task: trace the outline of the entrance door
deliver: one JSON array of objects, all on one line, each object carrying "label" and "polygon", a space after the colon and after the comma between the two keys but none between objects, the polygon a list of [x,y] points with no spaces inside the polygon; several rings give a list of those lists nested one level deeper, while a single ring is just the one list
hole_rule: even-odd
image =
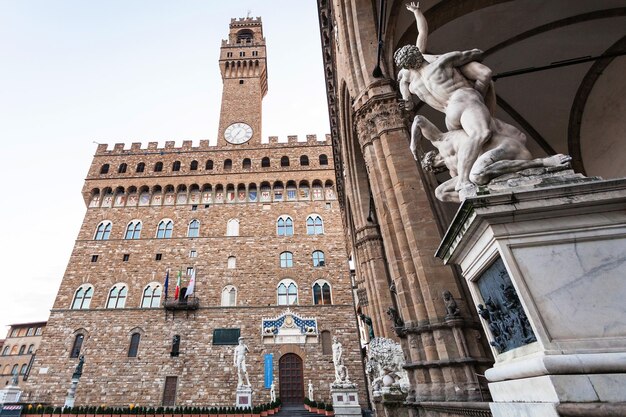
[{"label": "entrance door", "polygon": [[287,353],[280,358],[279,363],[279,370],[280,398],[283,404],[303,404],[304,395],[303,366],[302,359],[297,355],[293,353]]},{"label": "entrance door", "polygon": [[176,393],[177,385],[177,376],[167,376],[165,382],[163,397],[162,406],[175,406]]}]

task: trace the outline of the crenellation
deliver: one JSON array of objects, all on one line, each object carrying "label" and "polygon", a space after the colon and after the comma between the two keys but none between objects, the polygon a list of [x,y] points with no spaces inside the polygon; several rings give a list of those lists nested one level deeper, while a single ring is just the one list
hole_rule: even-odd
[{"label": "crenellation", "polygon": [[180,147],[184,150],[191,150],[192,148],[192,141],[190,140],[184,140],[182,143],[182,147]]},{"label": "crenellation", "polygon": [[98,143],[96,154],[106,153],[108,148],[108,144]]},{"label": "crenellation", "polygon": [[126,143],[115,143],[114,145],[113,152],[120,153],[124,150],[125,144]]},{"label": "crenellation", "polygon": [[289,135],[287,138],[287,143],[291,143],[291,144],[299,142],[298,141],[298,136],[296,135]]},{"label": "crenellation", "polygon": [[175,141],[167,141],[166,140],[164,149],[168,150],[172,150],[176,148],[176,146]]},{"label": "crenellation", "polygon": [[269,136],[268,139],[268,144],[271,145],[278,144],[279,142],[279,137],[277,136]]},{"label": "crenellation", "polygon": [[157,150],[158,148],[158,142],[148,142],[148,150]]},{"label": "crenellation", "polygon": [[133,151],[137,151],[141,150],[142,143],[140,142],[132,142],[130,150]]}]

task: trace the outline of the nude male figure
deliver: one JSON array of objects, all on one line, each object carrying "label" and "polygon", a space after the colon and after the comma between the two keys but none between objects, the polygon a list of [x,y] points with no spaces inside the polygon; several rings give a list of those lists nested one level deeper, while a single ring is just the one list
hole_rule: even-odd
[{"label": "nude male figure", "polygon": [[[570,156],[559,154],[550,157],[533,159],[530,153],[525,146],[526,136],[516,128],[499,120],[494,118],[492,125],[494,129],[491,139],[481,149],[481,154],[471,168],[469,178],[475,185],[485,185],[494,178],[508,173],[517,172],[524,169],[539,167],[566,167],[571,160]],[[468,134],[460,129],[442,132],[425,117],[418,115],[414,120],[411,130],[411,149],[416,148],[416,142],[423,137],[429,140],[440,151],[433,161],[433,167],[445,165],[448,169],[452,178],[437,187],[435,194],[440,201],[447,202],[460,202],[459,195],[455,188],[458,181],[459,151],[462,145],[468,141]]]},{"label": "nude male figure", "polygon": [[411,93],[433,108],[444,113],[447,130],[463,129],[469,138],[458,146],[458,173],[459,179],[455,186],[457,190],[472,186],[470,175],[471,168],[478,157],[481,149],[491,139],[492,127],[490,110],[485,103],[485,95],[493,91],[491,87],[491,69],[477,62],[482,57],[482,51],[477,49],[461,52],[457,51],[438,55],[425,54],[428,31],[426,19],[419,8],[419,4],[411,3],[405,6],[414,13],[418,31],[418,37],[415,46],[411,45],[404,46],[395,52],[394,57],[397,65],[402,68],[398,75],[399,88],[407,110],[414,108]]}]

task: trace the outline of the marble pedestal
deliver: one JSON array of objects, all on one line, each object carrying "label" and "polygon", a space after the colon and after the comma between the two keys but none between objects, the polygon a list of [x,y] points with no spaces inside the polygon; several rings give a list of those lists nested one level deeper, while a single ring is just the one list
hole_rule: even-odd
[{"label": "marble pedestal", "polygon": [[336,417],[361,416],[361,409],[358,398],[358,393],[356,385],[350,386],[339,387],[331,385],[331,389],[330,391],[333,403],[334,412]]},{"label": "marble pedestal", "polygon": [[626,390],[626,304],[626,180],[609,180],[530,188],[471,198],[462,203],[436,254],[446,262],[460,265],[475,304],[481,313],[481,322],[490,341],[496,362],[486,373],[493,401],[490,405],[494,417],[511,416],[560,416],[559,407],[570,409],[594,403],[620,409],[626,415]]},{"label": "marble pedestal", "polygon": [[18,386],[14,385],[10,385],[0,391],[0,404],[14,404],[19,402],[22,392],[22,391]]},{"label": "marble pedestal", "polygon": [[77,387],[79,380],[78,378],[72,378],[71,385],[70,389],[68,390],[68,394],[65,400],[64,407],[73,407],[75,402],[75,398]]},{"label": "marble pedestal", "polygon": [[236,401],[235,406],[238,407],[244,407],[242,408],[252,407],[252,390],[251,386],[244,386],[237,387],[236,396]]}]

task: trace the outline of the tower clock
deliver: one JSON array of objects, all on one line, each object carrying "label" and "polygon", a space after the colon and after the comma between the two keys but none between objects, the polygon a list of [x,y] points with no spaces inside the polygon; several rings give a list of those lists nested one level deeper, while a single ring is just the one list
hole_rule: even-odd
[{"label": "tower clock", "polygon": [[222,146],[239,146],[250,143],[261,144],[262,100],[267,91],[266,52],[265,40],[263,36],[261,18],[243,18],[241,19],[231,19],[228,39],[222,41],[219,64],[223,81],[223,87],[220,119],[218,131],[218,144]]}]

